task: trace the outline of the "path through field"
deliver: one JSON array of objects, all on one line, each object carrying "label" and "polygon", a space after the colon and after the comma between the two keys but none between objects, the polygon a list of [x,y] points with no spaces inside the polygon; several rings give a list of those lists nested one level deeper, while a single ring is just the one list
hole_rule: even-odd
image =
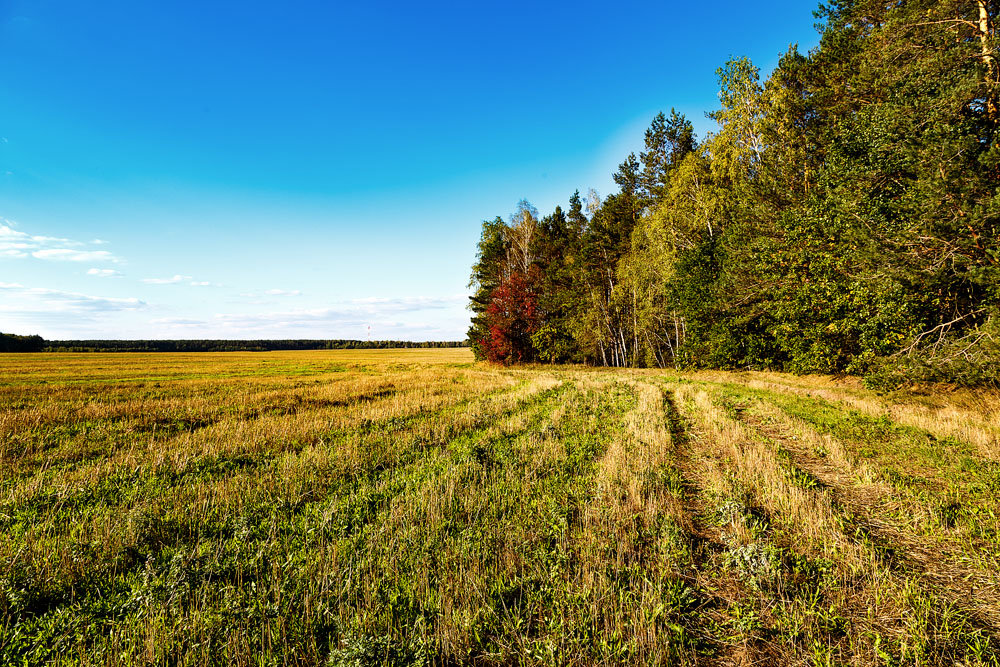
[{"label": "path through field", "polygon": [[766,374],[696,373],[546,367],[505,369],[471,364],[465,350],[119,355],[9,355],[0,357],[0,659],[2,664],[721,664],[1000,664],[1000,396],[979,391],[877,396],[851,381]]}]

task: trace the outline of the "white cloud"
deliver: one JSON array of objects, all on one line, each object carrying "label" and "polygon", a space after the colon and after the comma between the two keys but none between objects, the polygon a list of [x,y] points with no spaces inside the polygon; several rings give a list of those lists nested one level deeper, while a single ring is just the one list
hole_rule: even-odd
[{"label": "white cloud", "polygon": [[41,235],[31,235],[27,237],[34,242],[42,244],[57,244],[77,246],[83,245],[81,243],[70,239],[59,237],[53,237]]},{"label": "white cloud", "polygon": [[460,304],[464,306],[468,301],[468,297],[463,294],[443,297],[429,297],[425,296],[413,297],[401,297],[387,298],[373,297],[354,299],[350,303],[355,305],[364,312],[372,313],[403,312],[450,308]]},{"label": "white cloud", "polygon": [[112,269],[108,269],[90,268],[86,273],[88,275],[100,277],[107,277],[118,276],[122,275],[119,271]]},{"label": "white cloud", "polygon": [[89,261],[118,263],[120,259],[108,251],[98,251],[81,249],[84,243],[67,238],[29,234],[14,228],[15,223],[0,217],[0,257],[19,258],[31,257],[42,260],[67,261]]},{"label": "white cloud", "polygon": [[[253,299],[260,299],[261,297],[274,296],[301,296],[302,292],[299,290],[273,289],[268,289],[260,293],[250,292],[240,294],[240,296]],[[265,301],[258,301],[254,303],[268,303]]]},{"label": "white cloud", "polygon": [[167,284],[177,284],[186,281],[192,280],[192,276],[186,276],[177,274],[170,278],[146,278],[141,281],[148,284],[158,284],[162,285]]},{"label": "white cloud", "polygon": [[160,328],[210,338],[338,338],[365,339],[368,334],[368,325],[372,326],[373,337],[384,339],[423,340],[457,340],[463,338],[469,315],[465,311],[466,295],[444,297],[370,298],[342,302],[326,307],[281,310],[272,312],[240,313],[220,313],[206,319],[178,318],[162,318],[150,322]]},{"label": "white cloud", "polygon": [[119,261],[108,251],[94,251],[78,250],[66,248],[49,248],[32,252],[31,255],[36,258],[41,259],[72,261],[103,261],[115,262]]},{"label": "white cloud", "polygon": [[77,315],[99,314],[108,312],[137,310],[146,307],[146,302],[135,298],[104,297],[44,288],[28,288],[16,283],[0,283],[0,313],[15,315],[33,315],[54,314]]},{"label": "white cloud", "polygon": [[208,281],[195,281],[192,276],[177,274],[169,278],[146,278],[141,281],[148,284],[163,285],[186,283],[191,286],[198,287],[204,287],[208,286],[219,287],[222,285]]}]

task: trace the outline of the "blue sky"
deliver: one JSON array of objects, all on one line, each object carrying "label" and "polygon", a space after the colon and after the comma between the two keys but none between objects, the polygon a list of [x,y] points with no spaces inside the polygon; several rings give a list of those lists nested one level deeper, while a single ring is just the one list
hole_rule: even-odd
[{"label": "blue sky", "polygon": [[700,136],[713,127],[703,114],[717,105],[716,69],[729,57],[746,55],[767,72],[792,42],[805,50],[817,43],[811,2],[611,3],[165,2],[0,0],[0,331],[69,338],[366,338],[413,339],[461,339],[467,326],[466,286],[482,219],[509,214],[523,197],[545,214],[575,191],[613,192],[612,172],[629,151],[640,148],[643,131],[657,110],[674,108],[690,117]]}]

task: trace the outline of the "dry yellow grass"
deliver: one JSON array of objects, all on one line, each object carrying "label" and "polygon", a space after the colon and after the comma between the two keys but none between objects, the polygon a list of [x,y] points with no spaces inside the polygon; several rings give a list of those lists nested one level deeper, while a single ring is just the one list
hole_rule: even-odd
[{"label": "dry yellow grass", "polygon": [[473,364],[467,350],[436,350],[165,354],[0,355],[0,663],[35,664],[876,664],[997,664],[997,558],[1000,475],[996,455],[1000,398],[957,391],[876,396],[850,380],[770,374],[692,373],[551,367],[501,368]]}]

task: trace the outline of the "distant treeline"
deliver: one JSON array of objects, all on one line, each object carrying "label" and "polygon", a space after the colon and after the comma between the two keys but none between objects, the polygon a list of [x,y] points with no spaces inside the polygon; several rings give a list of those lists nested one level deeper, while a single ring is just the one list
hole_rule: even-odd
[{"label": "distant treeline", "polygon": [[35,335],[17,335],[0,333],[0,352],[38,352],[42,351],[46,342],[41,336]]},{"label": "distant treeline", "polygon": [[353,349],[434,348],[454,348],[467,346],[466,341],[381,341],[296,339],[282,340],[61,340],[45,340],[39,336],[20,336],[9,334],[0,334],[0,352],[200,352]]},{"label": "distant treeline", "polygon": [[995,43],[1000,1],[833,0],[817,9],[821,39],[807,54],[792,46],[765,80],[747,58],[733,59],[718,70],[720,107],[709,114],[720,128],[699,141],[690,122],[677,112],[656,115],[645,135],[644,150],[628,156],[613,177],[619,189],[605,197],[572,195],[568,207],[543,216],[523,201],[508,222],[500,217],[484,222],[473,273],[471,345],[477,357],[499,362],[583,362],[613,366],[751,369],[861,374],[874,386],[891,387],[910,380],[944,380],[969,384],[1000,384],[1000,56]]}]

